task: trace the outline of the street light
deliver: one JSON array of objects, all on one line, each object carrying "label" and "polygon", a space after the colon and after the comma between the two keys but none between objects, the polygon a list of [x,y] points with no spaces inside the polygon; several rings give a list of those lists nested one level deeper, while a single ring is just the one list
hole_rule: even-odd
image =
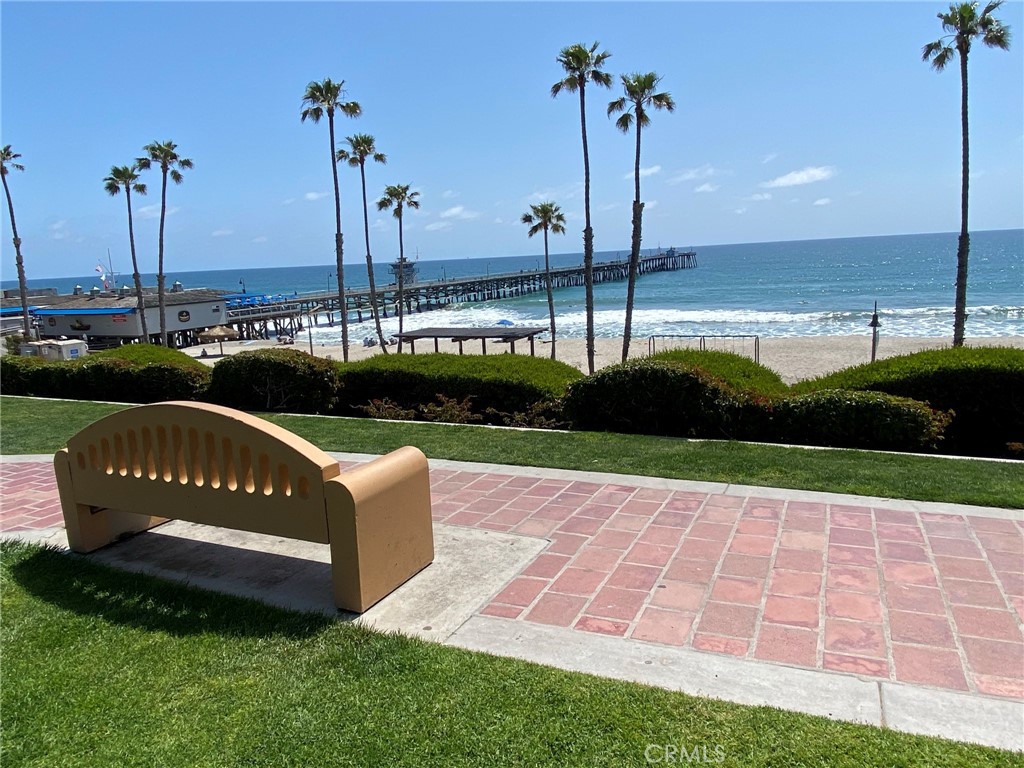
[{"label": "street light", "polygon": [[331,290],[331,279],[332,275],[331,273],[327,273],[327,293],[330,294]]},{"label": "street light", "polygon": [[242,289],[242,293],[245,294],[246,293],[246,289],[245,285],[244,278],[243,278],[239,280],[239,284],[240,284]]}]

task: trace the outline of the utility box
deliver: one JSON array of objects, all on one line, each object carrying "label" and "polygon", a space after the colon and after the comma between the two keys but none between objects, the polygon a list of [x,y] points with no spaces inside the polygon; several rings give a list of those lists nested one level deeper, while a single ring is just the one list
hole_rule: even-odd
[{"label": "utility box", "polygon": [[61,361],[77,359],[86,355],[88,351],[86,342],[79,340],[56,340],[54,341],[39,341],[23,343],[20,348],[20,356],[39,357],[48,361]]}]

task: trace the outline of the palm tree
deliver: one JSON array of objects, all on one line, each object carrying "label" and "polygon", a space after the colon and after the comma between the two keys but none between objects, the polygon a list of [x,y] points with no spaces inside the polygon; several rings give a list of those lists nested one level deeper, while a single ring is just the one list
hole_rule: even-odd
[{"label": "palm tree", "polygon": [[307,118],[317,124],[325,113],[328,118],[331,164],[334,188],[336,227],[335,241],[337,282],[342,331],[343,361],[348,362],[348,320],[344,289],[343,258],[343,242],[340,206],[340,196],[336,164],[335,147],[334,116],[336,111],[351,118],[358,117],[361,113],[361,107],[357,102],[342,102],[344,81],[335,83],[329,77],[319,82],[313,81],[308,84],[302,100],[303,109],[300,116],[303,123]]},{"label": "palm tree", "polygon": [[977,2],[950,4],[948,12],[938,14],[944,31],[950,33],[922,48],[922,60],[930,62],[936,71],[942,71],[955,55],[959,54],[961,81],[962,174],[961,211],[961,227],[958,241],[953,346],[962,346],[964,341],[969,248],[968,216],[969,165],[968,96],[968,57],[974,40],[979,39],[987,46],[1009,50],[1010,30],[990,14],[1001,6],[1003,0],[994,0],[987,4],[979,16]]},{"label": "palm tree", "polygon": [[419,209],[420,205],[418,191],[410,192],[410,185],[390,185],[385,187],[384,194],[377,203],[378,210],[385,210],[394,207],[393,215],[398,220],[399,240],[399,249],[398,291],[397,296],[399,330],[398,353],[402,352],[402,339],[404,312],[404,264],[405,266],[403,227],[403,208]]},{"label": "palm tree", "polygon": [[146,155],[136,160],[136,167],[141,170],[149,170],[154,163],[159,166],[161,173],[161,207],[159,228],[157,285],[160,326],[160,343],[167,347],[169,342],[166,324],[164,258],[164,239],[166,212],[166,197],[168,176],[176,184],[181,184],[183,180],[180,170],[193,168],[192,160],[180,156],[177,152],[177,145],[172,141],[153,142],[143,147]]},{"label": "palm tree", "polygon": [[552,202],[545,202],[531,206],[531,211],[522,215],[521,220],[523,224],[531,225],[527,235],[531,237],[543,230],[547,296],[549,309],[551,344],[551,359],[556,359],[555,336],[555,317],[552,282],[550,267],[548,233],[565,234],[565,217],[558,205]]},{"label": "palm tree", "polygon": [[9,168],[20,171],[24,171],[24,166],[16,161],[21,155],[12,151],[11,145],[5,145],[0,151],[0,174],[7,199],[16,258],[16,263],[19,285],[19,291],[22,308],[24,334],[27,337],[31,335],[31,325],[28,307],[27,286],[22,254],[20,249],[21,241],[17,232],[13,203],[7,180]]},{"label": "palm tree", "polygon": [[551,86],[551,94],[554,98],[563,90],[573,93],[579,92],[584,166],[584,185],[585,227],[583,235],[588,367],[591,374],[595,371],[593,277],[593,236],[590,211],[590,168],[586,127],[585,88],[588,82],[610,88],[612,77],[599,69],[611,55],[608,51],[596,53],[599,43],[595,42],[590,48],[578,43],[562,49],[556,60],[564,69],[567,77]]},{"label": "palm tree", "polygon": [[105,189],[111,196],[115,196],[124,188],[127,204],[130,247],[133,269],[133,277],[137,299],[137,307],[141,322],[142,338],[143,343],[148,343],[149,339],[141,277],[138,264],[134,237],[131,195],[133,191],[141,195],[145,195],[147,191],[146,185],[139,182],[138,165],[134,164],[130,166],[113,166],[108,177],[104,179]]},{"label": "palm tree", "polygon": [[636,129],[636,143],[634,176],[635,184],[635,195],[632,208],[632,233],[622,354],[622,362],[627,360],[631,337],[631,323],[642,233],[642,213],[644,205],[641,201],[640,188],[641,129],[649,125],[650,121],[649,111],[653,108],[674,111],[675,103],[668,92],[654,93],[661,79],[654,71],[645,74],[635,73],[620,76],[625,95],[609,103],[607,111],[609,117],[616,113],[622,113],[616,122],[616,127],[626,134],[635,123]]},{"label": "palm tree", "polygon": [[349,150],[338,150],[336,156],[337,160],[346,162],[352,167],[358,167],[360,171],[364,214],[364,231],[371,306],[377,333],[383,354],[388,354],[381,326],[379,309],[377,303],[376,290],[373,266],[369,243],[368,224],[368,211],[366,191],[365,168],[366,159],[371,157],[374,161],[382,164],[386,164],[386,156],[376,150],[374,136],[367,134],[357,134],[345,138],[349,145]]}]

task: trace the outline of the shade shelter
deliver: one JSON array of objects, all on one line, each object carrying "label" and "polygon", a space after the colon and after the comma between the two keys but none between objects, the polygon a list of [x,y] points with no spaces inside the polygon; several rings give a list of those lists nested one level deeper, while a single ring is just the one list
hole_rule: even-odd
[{"label": "shade shelter", "polygon": [[240,336],[236,330],[227,326],[217,326],[201,332],[198,336],[200,342],[205,343],[218,342],[220,346],[220,354],[223,355],[223,342],[226,340],[237,340]]}]

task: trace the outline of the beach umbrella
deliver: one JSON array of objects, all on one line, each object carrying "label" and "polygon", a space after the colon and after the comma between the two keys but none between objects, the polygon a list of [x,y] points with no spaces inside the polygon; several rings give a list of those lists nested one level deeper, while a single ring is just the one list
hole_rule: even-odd
[{"label": "beach umbrella", "polygon": [[202,343],[218,342],[220,346],[220,354],[223,355],[223,342],[226,340],[237,340],[241,335],[234,329],[227,326],[216,326],[200,333],[198,337]]},{"label": "beach umbrella", "polygon": [[506,327],[515,325],[513,322],[507,319],[504,319],[497,321],[496,326],[504,326]]}]

